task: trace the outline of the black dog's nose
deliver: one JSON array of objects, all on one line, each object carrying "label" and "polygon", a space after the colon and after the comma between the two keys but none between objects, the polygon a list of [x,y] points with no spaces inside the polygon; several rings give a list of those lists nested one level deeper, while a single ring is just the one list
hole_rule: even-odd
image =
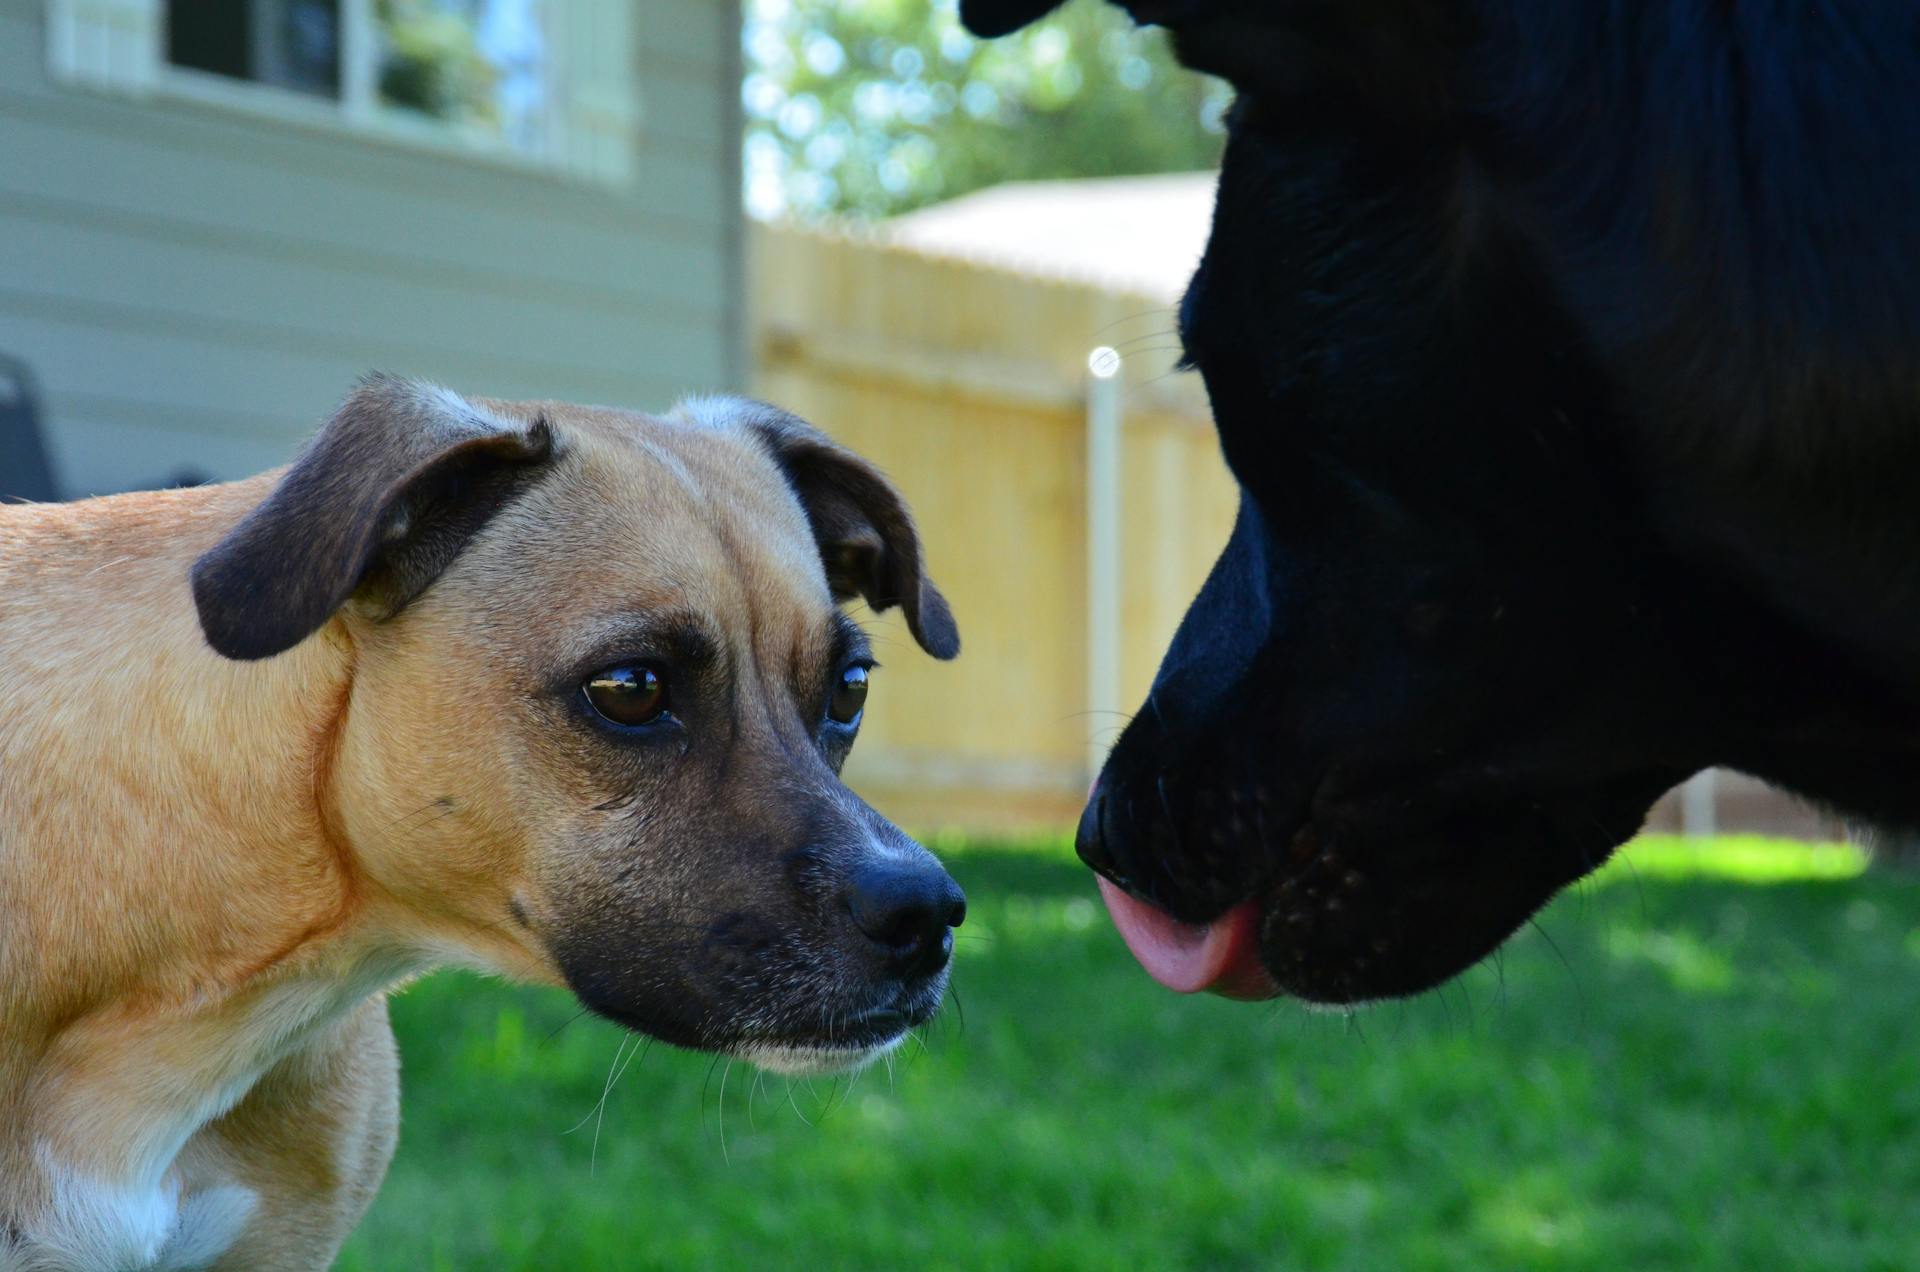
[{"label": "black dog's nose", "polygon": [[911,860],[873,862],[856,869],[847,885],[844,902],[856,926],[883,952],[891,971],[907,979],[931,976],[944,968],[952,952],[952,928],[963,923],[967,906],[964,893],[937,863]]},{"label": "black dog's nose", "polygon": [[1130,858],[1126,852],[1126,841],[1114,823],[1115,801],[1103,781],[1095,785],[1078,824],[1075,839],[1076,853],[1089,868],[1125,887],[1131,884]]}]

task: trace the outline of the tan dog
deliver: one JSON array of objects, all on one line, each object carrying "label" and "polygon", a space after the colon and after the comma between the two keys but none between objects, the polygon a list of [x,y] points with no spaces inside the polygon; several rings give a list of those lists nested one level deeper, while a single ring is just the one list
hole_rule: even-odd
[{"label": "tan dog", "polygon": [[666,419],[547,403],[471,402],[436,387],[378,377],[355,392],[290,469],[232,485],[0,510],[0,1269],[313,1268],[326,1265],[369,1204],[395,1145],[398,1072],[383,991],[428,967],[455,962],[570,988],[593,1010],[673,1043],[724,1051],[789,1071],[842,1067],[871,1059],[936,1010],[963,898],[934,860],[845,789],[836,777],[859,722],[869,655],[836,598],[899,606],[924,649],[951,658],[959,642],[898,495],[872,468],[789,415],[738,399],[691,402]]}]

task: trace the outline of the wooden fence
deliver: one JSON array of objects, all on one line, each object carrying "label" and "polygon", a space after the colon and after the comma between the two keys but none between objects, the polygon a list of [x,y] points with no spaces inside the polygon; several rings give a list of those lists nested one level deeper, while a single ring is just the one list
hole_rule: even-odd
[{"label": "wooden fence", "polygon": [[[1118,647],[1118,707],[1137,707],[1177,622],[1227,538],[1237,502],[1195,378],[1174,373],[1173,316],[1166,302],[928,257],[868,240],[760,227],[750,243],[750,290],[757,393],[802,414],[882,466],[907,494],[920,523],[934,577],[954,606],[964,641],[959,661],[940,665],[920,654],[894,615],[874,624],[881,670],[848,779],[882,810],[916,827],[959,825],[975,829],[1072,823],[1089,780],[1088,748],[1116,736],[1121,718],[1091,704],[1087,665],[1105,637]],[[1103,345],[1121,354],[1117,638],[1088,621],[1088,415],[1090,351]]]}]

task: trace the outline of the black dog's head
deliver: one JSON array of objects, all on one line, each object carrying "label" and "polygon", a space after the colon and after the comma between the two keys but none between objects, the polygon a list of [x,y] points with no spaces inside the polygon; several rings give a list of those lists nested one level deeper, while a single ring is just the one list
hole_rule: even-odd
[{"label": "black dog's head", "polygon": [[[1599,865],[1668,786],[1707,763],[1735,761],[1814,784],[1803,753],[1832,719],[1869,712],[1873,689],[1822,663],[1818,642],[1692,550],[1666,514],[1627,420],[1646,405],[1622,390],[1634,370],[1595,334],[1597,321],[1526,206],[1521,158],[1503,153],[1461,88],[1479,36],[1449,21],[1450,5],[1260,0],[1137,0],[1134,16],[1167,25],[1185,62],[1231,79],[1237,90],[1211,242],[1180,311],[1187,358],[1204,378],[1242,502],[1235,533],[1169,649],[1148,700],[1114,748],[1080,825],[1079,853],[1100,875],[1115,919],[1148,970],[1173,987],[1344,1002],[1425,989],[1482,958],[1562,886]],[[1053,5],[972,0],[961,11],[980,34],[1010,29]]]}]

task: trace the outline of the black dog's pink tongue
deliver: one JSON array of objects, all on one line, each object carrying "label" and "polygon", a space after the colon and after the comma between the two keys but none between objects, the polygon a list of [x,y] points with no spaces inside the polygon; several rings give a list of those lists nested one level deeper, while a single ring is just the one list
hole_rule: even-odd
[{"label": "black dog's pink tongue", "polygon": [[1104,877],[1096,879],[1111,917],[1131,952],[1150,976],[1167,988],[1182,993],[1206,991],[1237,999],[1267,999],[1281,992],[1258,958],[1259,906],[1254,902],[1243,903],[1207,925],[1186,924],[1135,898]]}]

